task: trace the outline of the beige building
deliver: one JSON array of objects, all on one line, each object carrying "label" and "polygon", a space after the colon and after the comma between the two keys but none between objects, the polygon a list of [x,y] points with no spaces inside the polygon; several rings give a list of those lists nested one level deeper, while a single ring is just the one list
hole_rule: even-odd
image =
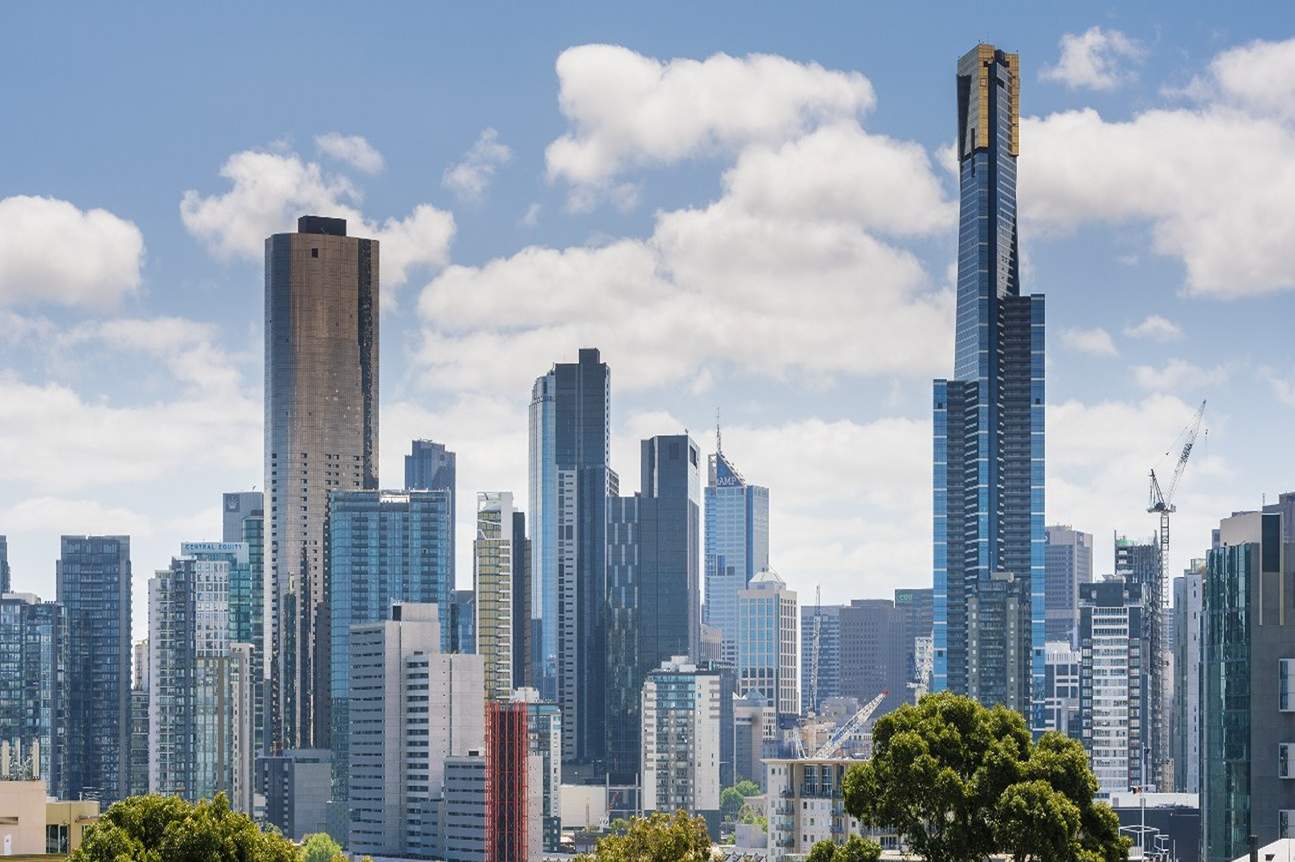
[{"label": "beige building", "polygon": [[477,526],[474,547],[474,581],[476,622],[476,651],[482,658],[484,665],[486,698],[505,702],[509,700],[514,686],[513,649],[513,495],[509,492],[478,492],[477,497]]},{"label": "beige building", "polygon": [[0,780],[0,856],[55,854],[69,854],[80,847],[86,827],[95,822],[99,815],[99,801],[58,801],[47,798],[44,780]]},{"label": "beige building", "polygon": [[841,758],[818,759],[770,759],[766,761],[767,777],[768,860],[778,862],[790,856],[804,857],[816,842],[826,839],[840,845],[852,834],[865,835],[858,821],[846,812],[844,806],[843,781],[847,769],[860,761]]}]

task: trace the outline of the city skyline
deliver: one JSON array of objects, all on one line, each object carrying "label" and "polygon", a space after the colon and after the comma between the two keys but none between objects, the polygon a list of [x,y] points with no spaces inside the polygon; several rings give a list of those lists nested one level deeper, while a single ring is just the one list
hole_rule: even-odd
[{"label": "city skyline", "polygon": [[[967,50],[966,26],[946,24],[904,65],[919,77],[906,91],[880,49],[738,35],[719,40],[714,20],[686,39],[605,21],[518,58],[543,92],[527,123],[509,119],[517,105],[484,80],[482,105],[445,130],[403,131],[364,111],[251,119],[180,158],[158,160],[149,198],[67,168],[63,151],[15,142],[13,163],[1,168],[7,216],[37,194],[115,214],[102,249],[95,220],[70,222],[92,274],[51,271],[8,248],[0,254],[1,380],[7,408],[0,451],[30,453],[4,481],[0,515],[16,589],[53,599],[58,534],[130,534],[134,569],[133,639],[144,635],[146,573],[166,566],[179,541],[219,539],[218,493],[260,486],[259,244],[304,213],[367,218],[350,233],[384,241],[381,488],[397,488],[411,439],[432,438],[460,454],[459,494],[496,489],[526,494],[526,406],[533,377],[585,347],[599,347],[614,374],[611,463],[632,495],[639,440],[688,429],[706,448],[717,404],[731,459],[770,492],[772,565],[804,601],[820,583],[827,603],[929,585],[929,377],[950,367],[953,177],[947,172],[949,60]],[[1202,554],[1219,513],[1249,507],[1272,479],[1262,468],[1281,452],[1239,412],[1253,403],[1269,421],[1288,415],[1291,358],[1274,333],[1292,309],[1289,266],[1246,248],[1233,287],[1220,286],[1205,243],[1160,206],[1175,194],[1151,188],[1149,210],[1116,199],[1104,216],[1057,172],[1074,139],[1099,147],[1119,133],[1132,138],[1119,165],[1088,165],[1099,188],[1156,139],[1154,125],[1231,110],[1286,135],[1289,118],[1229,76],[1230,62],[1294,50],[1271,25],[1239,18],[1225,35],[1151,28],[1146,18],[1088,14],[1045,22],[992,21],[984,35],[1025,57],[1021,176],[1028,287],[1050,297],[1048,519],[1103,537],[1114,530],[1145,541],[1155,528],[1144,508],[1144,470],[1158,462],[1202,394],[1210,396],[1212,443],[1187,470],[1169,571]],[[581,113],[590,67],[646,69],[645,95],[672,105],[680,75],[711,81],[726,50],[739,85],[778,75],[799,85],[773,127],[743,128],[717,114],[671,130],[681,150],[665,150],[630,117]],[[745,305],[783,321],[786,341],[755,354],[728,333],[711,348],[671,350],[669,333],[735,330],[768,347],[771,333],[743,313],[731,288],[748,273],[715,271],[716,251],[736,266],[745,251],[720,245],[715,228],[770,232],[808,262],[749,282]],[[819,161],[826,151],[887,165],[911,180],[911,206],[877,213],[866,202],[886,191],[882,176],[804,175],[800,184],[757,186],[743,169]],[[1139,51],[1110,53],[1088,82],[1063,63],[1062,38],[1086,36],[1094,25],[1135,39]],[[605,301],[627,317],[645,312],[660,330],[618,340],[618,324],[580,307],[607,270],[620,273]],[[239,180],[287,170],[290,193],[265,210]],[[822,237],[851,255],[822,279],[840,306],[803,287],[807,273],[823,266]],[[1206,343],[1217,326],[1254,332],[1252,352],[1230,355]],[[472,507],[458,507],[458,588],[468,586]],[[572,291],[551,311],[519,300],[530,283]],[[807,346],[837,337],[836,316],[854,324],[853,357]],[[1266,189],[1233,182],[1234,212],[1251,213]],[[672,269],[672,281],[636,281],[644,260]],[[921,351],[884,339],[866,322],[872,314]],[[853,182],[861,201],[834,200],[824,184]],[[819,234],[794,232],[795,215],[813,207]],[[408,149],[419,141],[434,142],[434,172]],[[1105,541],[1096,542],[1094,576],[1113,570]],[[491,325],[527,333],[510,348]],[[683,330],[670,305],[692,298]],[[422,68],[414,86],[432,89],[438,73]],[[474,339],[495,348],[488,356],[464,352]],[[480,297],[479,308],[452,300],[467,290]],[[105,148],[127,146],[129,138],[107,135]],[[1100,279],[1102,304],[1084,295]],[[35,89],[57,100],[57,83]]]}]

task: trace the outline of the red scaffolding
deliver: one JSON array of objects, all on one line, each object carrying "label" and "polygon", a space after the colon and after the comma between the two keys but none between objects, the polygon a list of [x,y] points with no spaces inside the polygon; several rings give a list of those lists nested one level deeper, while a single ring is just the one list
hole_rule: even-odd
[{"label": "red scaffolding", "polygon": [[501,703],[493,700],[486,703],[485,725],[486,775],[486,862],[527,862],[527,757],[529,750],[526,703]]}]

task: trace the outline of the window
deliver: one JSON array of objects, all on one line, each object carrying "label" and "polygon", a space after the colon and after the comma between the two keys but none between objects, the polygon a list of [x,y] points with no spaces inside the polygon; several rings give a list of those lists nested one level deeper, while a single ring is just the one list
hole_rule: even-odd
[{"label": "window", "polygon": [[1295,810],[1291,809],[1282,809],[1278,811],[1279,817],[1279,838],[1291,838],[1295,837]]},{"label": "window", "polygon": [[318,258],[319,254],[319,248],[311,248],[311,258]]},{"label": "window", "polygon": [[1279,710],[1285,712],[1295,712],[1295,659],[1283,658],[1279,660]]},{"label": "window", "polygon": [[1295,743],[1279,743],[1279,752],[1278,777],[1282,779],[1295,779]]}]

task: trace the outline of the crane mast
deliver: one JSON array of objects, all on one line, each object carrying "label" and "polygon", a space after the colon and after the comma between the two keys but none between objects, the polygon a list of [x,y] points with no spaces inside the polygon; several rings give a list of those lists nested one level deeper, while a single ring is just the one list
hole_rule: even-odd
[{"label": "crane mast", "polygon": [[1167,706],[1170,698],[1168,673],[1169,663],[1168,624],[1170,601],[1168,562],[1170,543],[1170,515],[1176,511],[1174,496],[1201,429],[1206,402],[1202,401],[1193,418],[1180,437],[1184,441],[1166,492],[1162,487],[1154,469],[1150,470],[1148,513],[1159,514],[1159,570],[1152,600],[1147,603],[1151,618],[1152,652],[1155,674],[1152,680],[1151,697],[1150,744],[1156,787],[1167,791],[1172,785],[1172,762],[1169,751],[1170,721]]}]

